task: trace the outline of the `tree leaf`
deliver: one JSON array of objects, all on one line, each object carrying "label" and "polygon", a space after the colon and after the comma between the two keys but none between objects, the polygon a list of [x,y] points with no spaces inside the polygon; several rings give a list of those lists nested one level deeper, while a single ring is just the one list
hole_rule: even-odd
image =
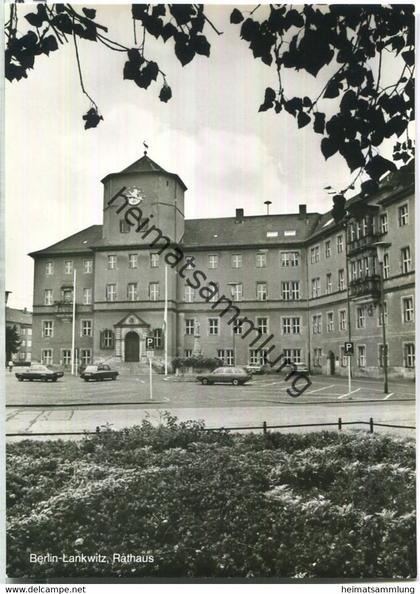
[{"label": "tree leaf", "polygon": [[315,132],[319,134],[323,134],[324,133],[325,125],[325,113],[317,112],[314,115],[314,123],[313,128]]},{"label": "tree leaf", "polygon": [[170,87],[166,84],[164,84],[161,89],[159,96],[159,98],[162,102],[166,103],[167,102],[171,99],[172,96],[172,92]]},{"label": "tree leaf", "polygon": [[242,14],[239,10],[235,8],[232,12],[230,16],[230,22],[233,24],[238,24],[243,21],[244,18]]},{"label": "tree leaf", "polygon": [[197,54],[203,55],[209,57],[210,55],[210,45],[208,41],[205,36],[201,35],[198,35],[191,40],[191,44]]},{"label": "tree leaf", "polygon": [[379,155],[376,155],[368,162],[365,168],[367,173],[373,180],[378,181],[383,175],[389,171],[395,171],[396,167],[394,163],[390,160],[386,159]]},{"label": "tree leaf", "polygon": [[323,155],[326,160],[337,152],[338,148],[337,144],[330,138],[326,137],[322,139],[321,144],[321,150]]},{"label": "tree leaf", "polygon": [[310,116],[306,113],[302,111],[298,114],[297,118],[298,128],[300,128],[304,127],[308,124],[309,124],[311,120]]},{"label": "tree leaf", "polygon": [[82,8],[82,10],[86,17],[90,19],[94,19],[96,16],[96,10],[94,9],[86,8]]}]

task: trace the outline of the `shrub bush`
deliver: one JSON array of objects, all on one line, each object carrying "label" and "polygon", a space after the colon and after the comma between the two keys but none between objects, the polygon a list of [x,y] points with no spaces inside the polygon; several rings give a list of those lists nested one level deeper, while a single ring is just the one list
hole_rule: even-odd
[{"label": "shrub bush", "polygon": [[[168,413],[157,428],[145,420],[141,426],[115,431],[107,428],[78,442],[41,442],[27,441],[8,445],[8,573],[9,577],[33,579],[105,577],[268,578],[407,578],[416,576],[415,545],[415,442],[382,435],[331,433],[244,435],[205,431],[202,423],[193,421],[180,423]],[[155,563],[29,563],[29,552],[73,555],[79,553],[112,556],[114,552],[154,555]]]}]

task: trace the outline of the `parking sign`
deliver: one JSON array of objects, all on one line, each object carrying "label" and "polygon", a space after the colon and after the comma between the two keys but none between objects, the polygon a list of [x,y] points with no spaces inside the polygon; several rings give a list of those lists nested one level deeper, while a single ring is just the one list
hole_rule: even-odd
[{"label": "parking sign", "polygon": [[354,343],[352,342],[346,342],[344,345],[344,354],[347,355],[353,355],[354,353]]},{"label": "parking sign", "polygon": [[146,337],[145,342],[146,349],[147,351],[155,349],[154,348],[154,337]]}]

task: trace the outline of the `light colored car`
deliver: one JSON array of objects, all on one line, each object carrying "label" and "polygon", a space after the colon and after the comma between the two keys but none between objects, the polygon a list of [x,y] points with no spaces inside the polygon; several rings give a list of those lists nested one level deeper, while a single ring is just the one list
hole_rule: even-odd
[{"label": "light colored car", "polygon": [[262,374],[264,373],[264,369],[262,365],[247,365],[246,367],[245,365],[245,370],[249,373],[253,375],[258,374]]},{"label": "light colored car", "polygon": [[243,384],[251,379],[251,375],[243,368],[239,367],[220,367],[207,374],[200,374],[195,378],[204,385],[218,383],[228,383],[234,385],[239,385]]}]

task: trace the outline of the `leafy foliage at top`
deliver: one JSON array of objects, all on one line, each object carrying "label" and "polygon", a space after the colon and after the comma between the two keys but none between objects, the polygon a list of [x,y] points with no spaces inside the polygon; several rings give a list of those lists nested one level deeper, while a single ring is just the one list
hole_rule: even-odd
[{"label": "leafy foliage at top", "polygon": [[16,325],[13,326],[6,326],[5,344],[6,356],[6,363],[8,363],[11,358],[12,354],[17,353],[21,345],[21,341]]},{"label": "leafy foliage at top", "polygon": [[[407,164],[414,159],[414,144],[408,136],[408,127],[414,116],[414,5],[351,5],[304,5],[297,7],[283,4],[257,5],[252,11],[233,9],[230,18],[231,25],[239,28],[240,37],[248,44],[253,57],[275,71],[278,82],[276,88],[266,87],[260,111],[286,112],[296,119],[298,128],[309,126],[321,137],[320,148],[325,159],[340,153],[355,176],[348,187],[331,193],[344,193],[353,187],[357,178],[363,174],[362,192],[368,194],[377,190],[379,180],[383,175],[396,169],[395,161]],[[82,89],[92,103],[85,117],[85,128],[95,127],[102,119],[97,106],[84,87],[77,47],[77,39],[99,42],[111,50],[122,52],[126,57],[122,76],[145,90],[160,77],[163,81],[158,98],[165,103],[172,98],[172,90],[157,62],[146,57],[145,46],[146,36],[150,35],[166,44],[171,39],[175,54],[184,67],[198,55],[209,57],[211,46],[205,32],[206,26],[221,34],[207,17],[203,5],[191,4],[133,4],[131,8],[133,22],[134,46],[120,44],[106,36],[107,28],[97,23],[95,10],[63,4],[38,3],[35,11],[25,15],[26,22],[34,28],[21,34],[15,5],[10,5],[10,18],[6,25],[6,76],[11,81],[22,80],[33,66],[36,55],[52,53],[72,38],[75,46]],[[335,70],[317,96],[290,96],[284,83],[284,70],[304,71],[315,78],[333,66]],[[383,86],[384,63],[390,60],[402,66],[393,83]],[[387,139],[394,139],[393,161],[380,156],[379,149]],[[333,104],[333,115],[327,117],[328,103]]]}]

